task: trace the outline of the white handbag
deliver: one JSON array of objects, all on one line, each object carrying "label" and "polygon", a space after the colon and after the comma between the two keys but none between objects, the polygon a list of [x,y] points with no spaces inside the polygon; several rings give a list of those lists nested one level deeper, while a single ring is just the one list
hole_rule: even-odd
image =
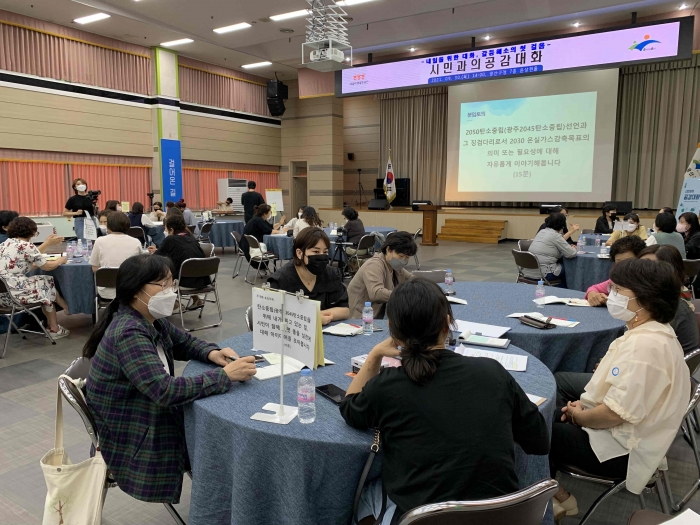
[{"label": "white handbag", "polygon": [[[40,461],[48,490],[45,503],[42,525],[100,525],[106,487],[107,467],[98,448],[95,456],[78,464],[73,465],[63,447],[63,429],[62,396],[59,388],[57,395],[55,433],[55,441],[54,448],[45,454]],[[60,376],[67,379],[73,381],[67,376]]]},{"label": "white handbag", "polygon": [[250,248],[249,253],[251,258],[256,257],[261,257],[265,254],[267,253],[267,247],[265,243],[260,242],[259,244],[260,248],[259,249],[255,248]]}]

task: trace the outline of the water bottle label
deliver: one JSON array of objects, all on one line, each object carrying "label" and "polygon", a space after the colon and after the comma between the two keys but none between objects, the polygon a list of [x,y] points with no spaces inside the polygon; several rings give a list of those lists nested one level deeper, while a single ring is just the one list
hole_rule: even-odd
[{"label": "water bottle label", "polygon": [[363,315],[362,318],[363,322],[366,323],[373,323],[373,315]]},{"label": "water bottle label", "polygon": [[313,390],[310,392],[298,392],[298,398],[297,396],[298,403],[310,403],[315,402],[315,391]]}]

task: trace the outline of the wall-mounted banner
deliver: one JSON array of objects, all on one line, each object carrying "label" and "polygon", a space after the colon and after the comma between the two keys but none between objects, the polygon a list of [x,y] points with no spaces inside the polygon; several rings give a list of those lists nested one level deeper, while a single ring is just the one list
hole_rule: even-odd
[{"label": "wall-mounted banner", "polygon": [[700,178],[700,144],[699,142],[698,147],[687,169],[685,174],[685,178]]},{"label": "wall-mounted banner", "polygon": [[700,210],[700,178],[686,178],[683,184],[678,203],[676,217],[678,218],[682,213],[691,212],[698,214]]},{"label": "wall-mounted banner", "polygon": [[177,201],[183,198],[182,157],[181,156],[181,144],[179,140],[161,139],[161,151],[162,197],[162,201]]},{"label": "wall-mounted banner", "polygon": [[375,92],[481,80],[487,80],[504,77],[600,67],[617,67],[623,65],[670,59],[690,58],[692,51],[693,19],[687,18],[619,29],[588,32],[571,36],[558,37],[440,55],[355,67],[336,72],[336,96],[343,96]]}]

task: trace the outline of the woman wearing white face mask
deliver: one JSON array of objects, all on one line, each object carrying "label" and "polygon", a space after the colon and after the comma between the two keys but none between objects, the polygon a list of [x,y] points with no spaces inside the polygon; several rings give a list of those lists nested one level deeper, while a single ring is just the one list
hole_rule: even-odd
[{"label": "woman wearing white face mask", "polygon": [[624,216],[623,223],[624,230],[620,231],[620,230],[613,231],[610,237],[606,243],[607,246],[611,246],[617,240],[626,236],[637,236],[646,242],[648,235],[645,227],[640,224],[640,220],[637,214],[629,213]]},{"label": "woman wearing white face mask", "polygon": [[285,224],[283,228],[281,228],[281,231],[286,231],[290,229],[292,229],[293,231],[295,224],[296,226],[297,221],[301,219],[303,214],[304,206],[300,206],[298,211],[297,216],[293,218],[286,224]]},{"label": "woman wearing white face mask", "polygon": [[400,284],[413,278],[413,274],[404,269],[410,260],[418,250],[411,233],[404,232],[396,232],[389,236],[382,247],[381,252],[366,260],[359,269],[348,286],[350,314],[349,318],[354,319],[361,318],[365,302],[370,302],[374,311],[374,319],[380,319],[384,317],[385,308],[393,290]]},{"label": "woman wearing white face mask", "polygon": [[[664,457],[680,426],[690,395],[690,380],[682,349],[669,322],[674,318],[678,305],[681,283],[670,264],[641,259],[629,259],[617,263],[611,270],[612,287],[606,305],[611,316],[625,322],[629,330],[611,344],[607,353],[582,391],[563,394],[560,374],[556,375],[559,405],[565,404],[555,416],[550,453],[551,476],[555,478],[558,466],[576,466],[592,474],[626,479],[626,489],[635,494],[640,494],[657,468],[665,465]],[[561,486],[554,500],[555,519],[576,515],[578,511],[576,499]]]},{"label": "woman wearing white face mask", "polygon": [[[243,357],[229,363],[226,357],[237,357],[231,348],[220,349],[215,345],[196,338],[175,327],[165,319],[172,311],[176,296],[177,281],[173,281],[173,267],[168,258],[144,254],[127,259],[118,271],[116,296],[84,346],[83,356],[92,360],[86,386],[88,405],[97,422],[102,454],[108,467],[121,489],[135,498],[150,502],[177,503],[181,494],[183,472],[190,469],[184,435],[183,405],[210,395],[226,393],[236,382],[249,380],[256,372],[253,357]],[[216,365],[202,375],[191,377],[174,377],[174,360],[188,361],[194,359]]]},{"label": "woman wearing white face mask", "polygon": [[88,196],[87,189],[87,183],[83,178],[78,178],[73,181],[72,186],[75,194],[67,200],[63,214],[64,217],[74,218],[74,229],[77,239],[84,239],[84,223],[87,211],[94,222],[94,207],[92,199]]}]

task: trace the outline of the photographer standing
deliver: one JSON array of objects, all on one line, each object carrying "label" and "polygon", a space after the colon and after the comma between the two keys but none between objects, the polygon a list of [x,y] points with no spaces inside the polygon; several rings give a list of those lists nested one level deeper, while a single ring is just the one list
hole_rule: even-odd
[{"label": "photographer standing", "polygon": [[93,197],[88,194],[87,187],[87,183],[83,178],[78,178],[73,181],[72,185],[75,195],[69,198],[65,205],[63,216],[75,218],[74,226],[74,230],[77,238],[84,239],[84,232],[85,210],[89,213],[94,222],[95,209]]}]

